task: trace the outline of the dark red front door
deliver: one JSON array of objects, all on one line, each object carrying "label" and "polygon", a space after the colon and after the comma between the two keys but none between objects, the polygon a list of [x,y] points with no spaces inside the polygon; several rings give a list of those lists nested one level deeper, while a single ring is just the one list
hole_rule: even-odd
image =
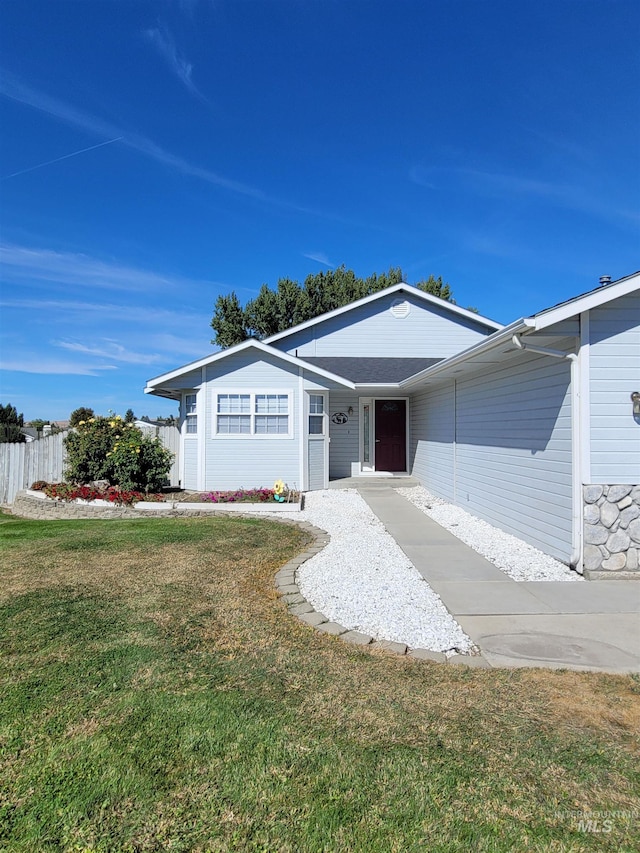
[{"label": "dark red front door", "polygon": [[390,471],[397,472],[406,470],[406,400],[375,400],[375,467],[377,471]]}]

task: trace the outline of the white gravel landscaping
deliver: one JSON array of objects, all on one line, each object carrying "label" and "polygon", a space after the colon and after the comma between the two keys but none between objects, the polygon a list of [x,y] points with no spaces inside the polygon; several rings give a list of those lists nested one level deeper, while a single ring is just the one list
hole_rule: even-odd
[{"label": "white gravel landscaping", "polygon": [[505,532],[470,514],[463,509],[434,496],[421,486],[400,489],[396,490],[427,515],[504,572],[515,581],[582,581],[583,577],[565,565],[512,535]]},{"label": "white gravel landscaping", "polygon": [[410,647],[450,653],[471,651],[475,646],[446,609],[439,598],[414,567],[356,490],[327,490],[307,493],[305,497],[305,510],[296,517],[327,531],[331,538],[330,543],[318,554],[303,564],[298,572],[298,585],[303,595],[316,610],[347,628],[365,633],[377,639],[404,643]]}]

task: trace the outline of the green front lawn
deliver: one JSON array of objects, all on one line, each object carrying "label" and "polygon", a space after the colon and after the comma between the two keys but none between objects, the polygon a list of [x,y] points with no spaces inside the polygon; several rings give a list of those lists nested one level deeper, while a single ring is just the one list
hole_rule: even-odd
[{"label": "green front lawn", "polygon": [[640,832],[640,680],[634,677],[535,670],[466,670],[365,651],[317,633],[292,618],[273,590],[273,574],[305,541],[297,528],[264,520],[231,518],[35,522],[2,515],[0,577],[0,850],[7,851],[333,851],[632,851]]}]

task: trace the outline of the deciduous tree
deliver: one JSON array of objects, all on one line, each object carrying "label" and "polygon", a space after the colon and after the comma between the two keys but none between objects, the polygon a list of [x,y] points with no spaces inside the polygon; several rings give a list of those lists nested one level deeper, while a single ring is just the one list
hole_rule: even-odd
[{"label": "deciduous tree", "polygon": [[82,422],[88,422],[90,419],[95,417],[94,409],[87,407],[79,407],[70,414],[69,426],[73,428],[77,427]]},{"label": "deciduous tree", "polygon": [[[211,324],[216,336],[212,343],[224,348],[237,344],[251,337],[262,339],[278,333],[327,312],[344,306],[405,280],[401,268],[390,268],[387,273],[373,274],[365,279],[357,277],[354,272],[343,265],[333,270],[324,271],[307,276],[302,286],[296,281],[286,278],[279,279],[275,290],[264,283],[257,296],[246,305],[243,309],[235,293],[218,297]],[[428,279],[418,282],[415,286],[426,292],[455,304],[450,285],[431,275]]]}]

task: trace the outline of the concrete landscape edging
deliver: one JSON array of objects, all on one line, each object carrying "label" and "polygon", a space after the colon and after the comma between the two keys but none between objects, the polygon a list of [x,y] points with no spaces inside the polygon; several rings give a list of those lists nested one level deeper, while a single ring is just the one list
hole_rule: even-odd
[{"label": "concrete landscape edging", "polygon": [[38,491],[27,489],[19,492],[10,508],[12,514],[22,517],[36,519],[102,519],[180,516],[199,517],[232,514],[244,516],[263,515],[286,515],[291,516],[301,511],[302,506],[301,502],[281,503],[237,503],[231,504],[170,501],[164,502],[141,501],[131,506],[118,505],[102,500],[89,501],[83,500],[65,501],[52,499]]},{"label": "concrete landscape edging", "polygon": [[[331,539],[327,532],[305,521],[299,521],[292,517],[301,508],[299,504],[280,504],[281,523],[295,525],[313,537],[313,543],[279,569],[275,576],[275,585],[290,614],[320,632],[338,637],[343,641],[371,650],[376,650],[433,662],[466,665],[471,667],[490,668],[490,664],[480,655],[455,655],[448,657],[443,653],[421,648],[412,649],[403,643],[375,639],[370,635],[348,628],[330,620],[323,614],[316,611],[300,592],[297,573],[300,566],[324,548]],[[115,506],[106,502],[68,502],[51,499],[37,491],[23,490],[17,494],[10,511],[17,516],[39,520],[140,518],[145,517],[198,517],[228,514],[221,504],[205,505],[199,503],[169,502],[165,505],[153,502],[145,502],[142,511],[126,506]],[[273,515],[273,505],[255,504],[256,510],[246,512],[247,504],[234,504],[231,512],[237,515]],[[287,507],[298,507],[287,512]]]},{"label": "concrete landscape edging", "polygon": [[406,644],[384,640],[377,640],[372,636],[348,628],[330,620],[322,613],[315,611],[313,606],[303,595],[298,584],[298,571],[301,565],[321,551],[331,540],[327,532],[307,522],[301,522],[287,519],[287,523],[294,524],[314,537],[313,543],[279,569],[275,576],[275,583],[277,591],[288,608],[289,613],[317,631],[337,637],[341,640],[364,648],[370,651],[378,650],[416,659],[434,662],[488,669],[492,665],[480,654],[471,655],[457,654],[448,657],[444,653],[420,648],[410,649]]}]

